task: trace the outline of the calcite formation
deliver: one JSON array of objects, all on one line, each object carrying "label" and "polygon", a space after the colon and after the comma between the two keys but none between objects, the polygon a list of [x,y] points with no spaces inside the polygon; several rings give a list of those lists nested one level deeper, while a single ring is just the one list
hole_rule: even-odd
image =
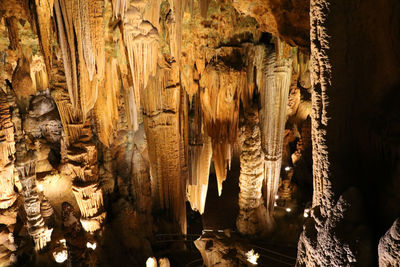
[{"label": "calcite formation", "polygon": [[[170,266],[169,260],[152,257],[165,249],[191,248],[190,239],[199,232],[229,227],[241,234],[235,235],[228,230],[203,235],[196,243],[206,266],[222,265],[235,266],[255,264],[257,252],[244,245],[245,239],[257,237],[262,244],[265,234],[270,234],[269,242],[296,242],[288,236],[299,236],[301,224],[305,223],[298,245],[297,266],[372,266],[378,248],[380,266],[398,265],[398,233],[399,197],[398,87],[400,83],[398,50],[400,37],[398,31],[400,7],[397,0],[364,1],[330,0],[248,0],[226,1],[194,0],[0,0],[0,265],[48,265],[49,258],[30,252],[42,250],[49,244],[56,261],[67,261],[69,265],[145,265],[147,258],[152,265]],[[174,258],[181,252],[168,254],[172,263],[188,260],[189,257]],[[128,257],[119,257],[128,250]]]},{"label": "calcite formation", "polygon": [[52,229],[50,229],[46,226],[40,210],[40,200],[36,183],[36,169],[35,171],[36,161],[34,151],[26,151],[26,147],[22,144],[18,144],[16,154],[16,167],[22,187],[22,192],[24,199],[24,207],[27,215],[28,231],[34,241],[36,250],[42,250],[51,240]]},{"label": "calcite formation", "polygon": [[240,171],[239,184],[240,188],[239,199],[239,213],[236,224],[239,231],[244,234],[252,235],[266,232],[268,226],[267,221],[267,213],[262,196],[262,184],[264,180],[264,156],[261,147],[261,133],[260,133],[258,112],[256,108],[250,107],[245,110],[244,119],[244,124],[241,129],[240,134],[241,153],[240,158]]},{"label": "calcite formation", "polygon": [[270,229],[274,223],[272,213],[274,208],[275,198],[279,185],[279,181],[281,168],[284,127],[286,119],[286,112],[292,69],[292,60],[289,58],[285,58],[281,49],[276,52],[274,48],[266,48],[264,55],[262,83],[260,85],[261,89],[261,113],[260,111],[262,133],[261,138],[263,150],[265,157],[265,174],[264,193],[267,209],[267,218]]},{"label": "calcite formation", "polygon": [[17,194],[14,190],[14,158],[15,148],[14,127],[11,116],[12,116],[10,103],[9,103],[7,95],[2,91],[0,91],[0,188],[1,186],[0,195],[0,209],[6,209],[13,205],[13,204],[17,198]]}]

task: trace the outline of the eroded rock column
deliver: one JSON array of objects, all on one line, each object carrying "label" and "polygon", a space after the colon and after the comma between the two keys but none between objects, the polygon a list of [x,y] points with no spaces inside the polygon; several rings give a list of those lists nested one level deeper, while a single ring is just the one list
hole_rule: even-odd
[{"label": "eroded rock column", "polygon": [[261,139],[259,125],[258,110],[253,107],[248,107],[244,115],[244,124],[241,128],[239,135],[240,143],[241,147],[239,184],[240,188],[239,199],[239,214],[236,223],[239,231],[244,234],[254,235],[255,234],[264,232],[266,230],[267,222],[267,215],[262,196],[262,184],[264,180],[264,168],[263,153],[261,147]]}]

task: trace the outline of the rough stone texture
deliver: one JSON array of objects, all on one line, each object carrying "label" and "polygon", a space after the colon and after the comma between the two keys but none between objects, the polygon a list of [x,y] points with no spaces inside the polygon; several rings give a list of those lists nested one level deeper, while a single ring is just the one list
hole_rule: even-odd
[{"label": "rough stone texture", "polygon": [[[298,266],[305,264],[311,266],[332,259],[334,264],[344,266],[357,263],[363,266],[371,266],[373,262],[370,246],[351,247],[351,242],[360,242],[361,237],[344,236],[340,238],[335,237],[347,232],[357,232],[358,223],[347,223],[352,212],[345,213],[341,208],[341,198],[350,186],[356,186],[360,192],[359,199],[363,199],[368,210],[364,222],[371,232],[365,235],[367,244],[381,236],[382,228],[398,216],[399,208],[393,204],[399,199],[383,184],[398,185],[398,138],[390,138],[378,129],[375,121],[381,119],[378,114],[389,114],[398,110],[393,101],[389,101],[385,98],[398,91],[400,60],[393,52],[400,43],[400,36],[397,28],[400,11],[400,4],[396,1],[387,0],[377,3],[373,1],[344,1],[312,0],[310,13],[311,25],[310,37],[311,41],[312,120],[312,141],[313,147],[314,189],[313,206],[318,212],[313,213],[310,220],[317,226],[320,222],[338,222],[339,229],[335,230],[322,227],[311,231],[306,227],[299,244]],[[390,116],[384,119],[385,129],[395,129],[398,121]],[[351,198],[346,202],[352,207],[357,198]],[[392,208],[385,208],[385,203]]]},{"label": "rough stone texture", "polygon": [[390,266],[397,266],[400,262],[400,219],[396,219],[396,220],[391,227],[384,236],[380,239],[378,248],[379,260],[379,267]]},{"label": "rough stone texture", "polygon": [[300,47],[304,49],[309,49],[309,31],[310,27],[309,20],[309,0],[296,0],[292,1],[288,0],[258,0],[254,1],[248,0],[240,0],[234,1],[233,6],[241,13],[255,17],[261,28],[262,31],[269,32],[282,38],[286,42],[291,45]]}]

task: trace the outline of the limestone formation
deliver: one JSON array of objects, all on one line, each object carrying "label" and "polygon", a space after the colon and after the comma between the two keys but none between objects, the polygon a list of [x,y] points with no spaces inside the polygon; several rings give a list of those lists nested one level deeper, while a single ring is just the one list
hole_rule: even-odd
[{"label": "limestone formation", "polygon": [[239,231],[244,234],[252,235],[266,232],[268,226],[267,221],[267,213],[263,202],[262,193],[262,184],[264,180],[264,156],[261,147],[261,136],[259,125],[258,111],[254,108],[249,108],[245,110],[244,119],[244,124],[241,129],[240,134],[241,153],[240,160],[241,170],[239,180],[240,191],[239,196],[239,205],[240,209],[236,224]]},{"label": "limestone formation", "polygon": [[277,51],[270,47],[265,50],[263,65],[262,69],[263,73],[262,84],[259,85],[261,89],[261,110],[260,114],[262,135],[261,136],[262,146],[265,157],[265,171],[264,194],[267,210],[267,218],[269,227],[272,228],[274,224],[272,213],[274,208],[275,198],[279,185],[281,166],[284,129],[286,118],[286,111],[292,68],[292,60],[289,58],[285,58],[281,46]]}]

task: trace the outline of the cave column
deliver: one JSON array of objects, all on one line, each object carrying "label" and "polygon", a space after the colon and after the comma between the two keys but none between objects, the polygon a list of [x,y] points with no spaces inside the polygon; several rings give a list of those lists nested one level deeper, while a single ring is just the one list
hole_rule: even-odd
[{"label": "cave column", "polygon": [[264,170],[263,153],[261,147],[261,140],[259,124],[258,110],[253,107],[246,107],[244,115],[244,124],[241,128],[239,135],[240,143],[241,147],[239,184],[240,188],[239,199],[239,213],[236,224],[239,231],[243,234],[247,234],[252,235],[264,232],[267,224],[266,219],[266,210],[263,202],[262,193],[262,185],[264,178]]},{"label": "cave column", "polygon": [[24,200],[24,206],[27,217],[28,232],[34,241],[35,245],[35,250],[42,250],[51,240],[52,229],[50,229],[46,226],[41,213],[41,203],[36,181],[36,155],[34,150],[28,150],[26,144],[25,135],[20,125],[15,125],[16,132],[15,134],[17,143],[16,144],[16,158],[15,167],[18,173],[22,188],[22,193]]},{"label": "cave column", "polygon": [[286,112],[292,68],[292,60],[279,55],[277,59],[275,48],[269,47],[265,51],[264,58],[263,83],[261,89],[261,114],[262,146],[265,157],[265,178],[263,187],[265,200],[267,209],[268,228],[272,228],[274,223],[273,216],[275,197],[278,191],[282,157],[282,151],[284,130],[286,119]]}]

